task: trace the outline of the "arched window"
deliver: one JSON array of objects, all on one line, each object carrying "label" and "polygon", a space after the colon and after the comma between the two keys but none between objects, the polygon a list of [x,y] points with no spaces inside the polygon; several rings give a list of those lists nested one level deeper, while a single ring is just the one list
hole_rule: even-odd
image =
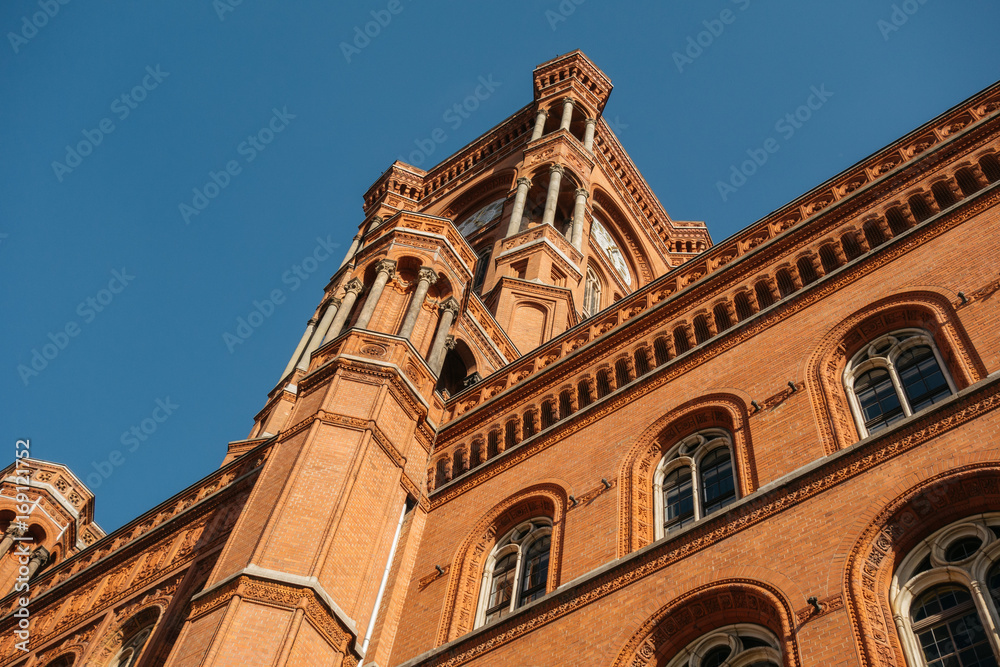
[{"label": "arched window", "polygon": [[841,235],[841,245],[844,253],[848,261],[852,260],[860,256],[863,252],[854,234],[850,232]]},{"label": "arched window", "polygon": [[795,292],[795,286],[788,269],[782,268],[776,273],[776,280],[779,289],[779,293],[782,298],[786,297]]},{"label": "arched window", "polygon": [[913,667],[997,667],[1000,656],[1000,640],[995,629],[1000,623],[997,608],[1000,587],[1000,513],[990,513],[961,520],[937,531],[906,556],[894,574],[890,592],[890,603],[898,622],[907,663]]},{"label": "arched window", "polygon": [[956,172],[955,177],[957,183],[964,197],[968,197],[979,191],[980,187],[974,174],[969,167],[963,167]]},{"label": "arched window", "polygon": [[707,322],[705,315],[698,315],[694,320],[694,328],[696,344],[700,344],[705,342],[711,338],[711,334]]},{"label": "arched window", "polygon": [[588,267],[587,272],[584,296],[583,309],[583,317],[588,318],[600,311],[602,288],[600,280],[592,268]]},{"label": "arched window", "polygon": [[983,156],[978,163],[984,175],[990,183],[1000,181],[1000,159],[998,159],[997,155],[992,153]]},{"label": "arched window", "polygon": [[777,667],[783,664],[778,642],[774,634],[761,626],[741,623],[705,634],[690,644],[667,663],[665,667]]},{"label": "arched window", "polygon": [[633,353],[636,376],[640,377],[650,372],[651,368],[649,362],[648,352],[646,348],[639,348]]},{"label": "arched window", "polygon": [[[152,633],[156,620],[155,616],[151,621],[148,616],[153,615],[146,611],[134,617],[123,626],[122,631],[125,636],[121,646],[111,660],[107,663],[107,667],[132,667],[137,664],[142,651]],[[139,624],[138,628],[133,627]],[[142,623],[143,619],[147,622]]]},{"label": "arched window", "polygon": [[741,291],[734,296],[734,304],[738,320],[742,321],[752,316],[754,312],[746,293]]},{"label": "arched window", "polygon": [[731,327],[732,325],[728,312],[724,305],[720,303],[714,306],[713,310],[713,314],[715,321],[717,331],[721,333]]},{"label": "arched window", "polygon": [[888,240],[885,236],[881,228],[876,220],[869,220],[863,224],[862,229],[868,243],[869,247],[873,249],[883,244]]},{"label": "arched window", "polygon": [[667,362],[670,358],[667,340],[663,337],[659,337],[654,340],[654,349],[655,361],[657,366],[661,365]]},{"label": "arched window", "polygon": [[686,437],[668,450],[658,466],[654,478],[654,495],[657,499],[656,512],[656,534],[657,540],[670,532],[681,528],[727,506],[738,498],[735,482],[732,453],[732,440],[728,432],[718,429],[707,429]]},{"label": "arched window", "polygon": [[518,608],[544,595],[547,590],[552,527],[549,519],[537,518],[518,525],[499,541],[488,559],[484,569],[479,608],[476,619],[477,626],[505,617]]},{"label": "arched window", "polygon": [[523,414],[522,423],[522,434],[524,438],[528,438],[534,435],[536,431],[536,424],[535,413],[532,409]]},{"label": "arched window", "polygon": [[888,209],[885,216],[886,221],[893,235],[897,236],[905,232],[909,229],[909,224],[902,210],[895,206]]},{"label": "arched window", "polygon": [[849,401],[862,438],[888,427],[955,393],[956,389],[944,366],[930,334],[920,329],[906,329],[882,336],[868,344],[853,357],[846,367],[844,379]]},{"label": "arched window", "polygon": [[473,290],[478,292],[484,283],[489,266],[489,262],[491,255],[491,248],[487,247],[479,253],[477,259],[475,267],[475,273],[473,285]]},{"label": "arched window", "polygon": [[774,301],[769,286],[766,281],[760,279],[754,286],[754,290],[760,310],[773,305]]},{"label": "arched window", "polygon": [[611,385],[609,378],[609,369],[602,369],[598,371],[596,378],[598,398],[602,398],[612,392]]}]

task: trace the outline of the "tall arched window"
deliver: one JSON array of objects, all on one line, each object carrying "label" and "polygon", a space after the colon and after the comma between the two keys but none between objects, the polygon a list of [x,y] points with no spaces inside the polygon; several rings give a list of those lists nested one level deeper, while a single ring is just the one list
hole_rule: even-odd
[{"label": "tall arched window", "polygon": [[998,603],[1000,590],[1000,513],[989,513],[956,522],[938,531],[925,540],[904,559],[894,574],[890,592],[890,600],[908,664],[913,667],[997,667],[1000,654]]},{"label": "tall arched window", "polygon": [[588,267],[587,271],[583,305],[583,314],[584,318],[588,318],[600,311],[602,288],[601,283],[599,278],[592,268]]},{"label": "tall arched window", "polygon": [[473,284],[473,290],[478,291],[484,283],[489,266],[492,249],[488,246],[478,254],[475,269],[475,274]]},{"label": "tall arched window", "polygon": [[547,518],[536,518],[519,525],[509,532],[499,541],[488,559],[485,567],[476,622],[477,626],[505,617],[517,609],[544,595],[547,591],[552,525]]},{"label": "tall arched window", "polygon": [[852,358],[845,370],[844,380],[852,410],[862,438],[888,427],[955,393],[956,389],[944,366],[930,334],[920,329],[904,329],[882,336],[869,343]]},{"label": "tall arched window", "polygon": [[665,667],[777,667],[783,664],[778,642],[773,633],[758,625],[741,623],[708,633],[697,639],[666,663]]},{"label": "tall arched window", "polygon": [[669,449],[657,468],[654,478],[654,495],[657,499],[656,510],[656,538],[661,538],[670,532],[681,528],[727,506],[738,498],[735,482],[732,452],[732,440],[729,433],[720,429],[708,429],[686,437]]}]

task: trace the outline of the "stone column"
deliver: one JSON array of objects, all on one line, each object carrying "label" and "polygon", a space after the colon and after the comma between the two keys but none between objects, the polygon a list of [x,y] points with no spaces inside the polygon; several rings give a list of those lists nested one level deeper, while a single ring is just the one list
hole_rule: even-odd
[{"label": "stone column", "polygon": [[440,308],[441,315],[431,348],[428,364],[435,375],[439,374],[443,363],[446,351],[446,341],[451,326],[459,309],[459,303],[452,297],[447,300]]},{"label": "stone column", "polygon": [[359,329],[365,329],[374,313],[383,290],[389,280],[394,276],[396,263],[394,260],[383,259],[376,263],[376,278],[370,290],[360,314],[354,326]]},{"label": "stone column", "polygon": [[565,98],[563,101],[563,108],[560,126],[560,130],[569,130],[572,119],[573,106],[574,106],[573,100],[569,98]]},{"label": "stone column", "polygon": [[589,192],[584,188],[578,188],[575,192],[575,199],[571,238],[571,244],[578,250],[582,250],[582,242],[586,201],[589,196]]},{"label": "stone column", "polygon": [[597,120],[589,117],[585,122],[584,148],[591,153],[593,152],[593,147],[595,131]]},{"label": "stone column", "polygon": [[542,224],[553,226],[554,222],[561,179],[564,169],[561,165],[553,164],[550,168],[550,176],[543,216]]},{"label": "stone column", "polygon": [[354,236],[352,243],[342,262],[340,266],[342,268],[346,264],[353,258],[357,251],[359,247],[362,236],[361,231],[358,234]]},{"label": "stone column", "polygon": [[0,557],[5,556],[14,543],[16,538],[23,537],[26,531],[11,524],[5,532],[2,541],[0,541]]},{"label": "stone column", "polygon": [[432,268],[426,267],[422,267],[418,273],[418,282],[408,308],[398,335],[404,338],[409,338],[415,325],[430,286],[436,282],[437,278],[437,274]]},{"label": "stone column", "polygon": [[358,295],[363,290],[363,284],[356,278],[354,278],[345,285],[345,295],[327,334],[327,338],[331,340],[339,336],[352,310]]},{"label": "stone column", "polygon": [[[282,379],[292,372],[301,357],[302,353],[312,336],[316,323],[315,318],[309,318],[306,329],[303,335],[293,353],[281,376]],[[2,549],[0,549],[0,555],[2,555]]]},{"label": "stone column", "polygon": [[43,547],[38,547],[32,554],[29,560],[28,567],[28,574],[27,578],[30,580],[38,570],[38,569],[46,564],[49,559],[49,553],[47,549]]},{"label": "stone column", "polygon": [[303,371],[307,371],[311,360],[311,356],[321,345],[326,334],[329,330],[341,304],[341,300],[335,298],[330,301],[325,310],[318,326],[313,333],[306,347],[298,361],[297,368]]},{"label": "stone column", "polygon": [[527,195],[530,185],[530,179],[525,177],[521,177],[516,180],[517,185],[516,194],[507,231],[505,237],[511,237],[519,232]]},{"label": "stone column", "polygon": [[537,113],[533,130],[530,141],[534,141],[540,138],[544,131],[544,126],[548,115],[547,111],[540,109]]}]

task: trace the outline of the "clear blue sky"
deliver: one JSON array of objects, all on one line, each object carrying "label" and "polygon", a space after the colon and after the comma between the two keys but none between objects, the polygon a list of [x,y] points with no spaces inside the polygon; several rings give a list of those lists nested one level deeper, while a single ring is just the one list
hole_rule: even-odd
[{"label": "clear blue sky", "polygon": [[[100,3],[11,0],[0,7],[0,235],[1,312],[4,318],[0,460],[13,460],[15,438],[30,438],[34,456],[66,463],[83,478],[97,479],[97,521],[109,532],[218,467],[228,442],[247,435],[361,219],[361,195],[395,158],[409,155],[439,127],[447,137],[420,166],[437,163],[530,101],[532,68],[557,55],[580,47],[615,83],[605,115],[672,218],[705,221],[717,242],[997,80],[1000,4],[986,0],[941,0],[810,2],[749,0],[673,3],[519,1],[488,3],[385,0],[346,3],[203,0],[192,3]],[[746,183],[722,200],[716,183],[770,137],[781,147]],[[223,336],[275,289],[284,298],[243,343],[227,346]],[[775,123],[807,101],[813,86],[830,94],[809,119],[790,134]],[[497,84],[488,99],[459,123],[444,113],[475,90],[481,76]],[[46,366],[35,375],[21,371],[49,344]],[[330,242],[341,244],[326,261],[301,263]],[[366,23],[381,18],[375,37],[353,42]],[[213,171],[223,188],[207,187],[212,199],[198,199]],[[122,435],[145,421],[144,442]]]}]

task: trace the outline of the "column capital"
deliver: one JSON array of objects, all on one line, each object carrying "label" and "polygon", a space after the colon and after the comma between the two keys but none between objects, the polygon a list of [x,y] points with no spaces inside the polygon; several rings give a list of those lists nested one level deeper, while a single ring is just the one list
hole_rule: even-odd
[{"label": "column capital", "polygon": [[448,350],[453,350],[457,345],[457,339],[452,335],[447,335],[444,342],[444,347]]},{"label": "column capital", "polygon": [[574,106],[576,106],[576,102],[573,98],[567,97],[561,99],[561,101],[564,105],[568,104]]},{"label": "column capital", "polygon": [[16,538],[23,537],[26,533],[26,528],[16,525],[13,522],[5,531],[4,535],[11,536]]},{"label": "column capital", "polygon": [[449,297],[446,301],[442,303],[439,309],[442,313],[446,312],[450,312],[454,315],[457,315],[460,305],[458,301],[453,297]]},{"label": "column capital", "polygon": [[39,561],[39,566],[44,565],[48,560],[50,556],[49,551],[44,547],[40,546],[32,552],[29,560],[35,560]]},{"label": "column capital", "polygon": [[329,300],[329,305],[328,307],[332,306],[333,307],[338,308],[342,305],[342,301],[340,298],[334,297],[330,299]]},{"label": "column capital", "polygon": [[383,259],[376,262],[375,267],[377,273],[386,273],[389,279],[393,278],[395,274],[396,262],[395,260]]},{"label": "column capital", "polygon": [[345,286],[345,293],[352,293],[356,295],[360,293],[363,289],[363,283],[359,279],[355,277],[350,280]]},{"label": "column capital", "polygon": [[377,215],[372,218],[372,227],[376,227],[380,225],[384,222],[384,219],[380,216]]},{"label": "column capital", "polygon": [[437,273],[433,268],[424,266],[419,269],[418,274],[418,281],[424,281],[431,285],[432,285],[437,281],[438,277]]},{"label": "column capital", "polygon": [[588,118],[584,120],[586,126],[587,125],[596,125],[597,121],[597,119],[593,118]]},{"label": "column capital", "polygon": [[576,198],[577,197],[589,198],[589,191],[585,188],[577,188],[575,191]]},{"label": "column capital", "polygon": [[519,186],[523,185],[528,186],[530,186],[531,182],[530,178],[524,177],[519,177],[516,181],[516,185]]},{"label": "column capital", "polygon": [[550,114],[547,110],[543,109],[538,109],[536,115],[540,115],[544,117],[546,117]]},{"label": "column capital", "polygon": [[565,169],[562,165],[558,164],[552,164],[550,167],[550,173],[557,173],[561,174],[564,173]]},{"label": "column capital", "polygon": [[318,323],[318,319],[315,317],[310,317],[307,321],[307,326],[313,326],[313,327]]}]

